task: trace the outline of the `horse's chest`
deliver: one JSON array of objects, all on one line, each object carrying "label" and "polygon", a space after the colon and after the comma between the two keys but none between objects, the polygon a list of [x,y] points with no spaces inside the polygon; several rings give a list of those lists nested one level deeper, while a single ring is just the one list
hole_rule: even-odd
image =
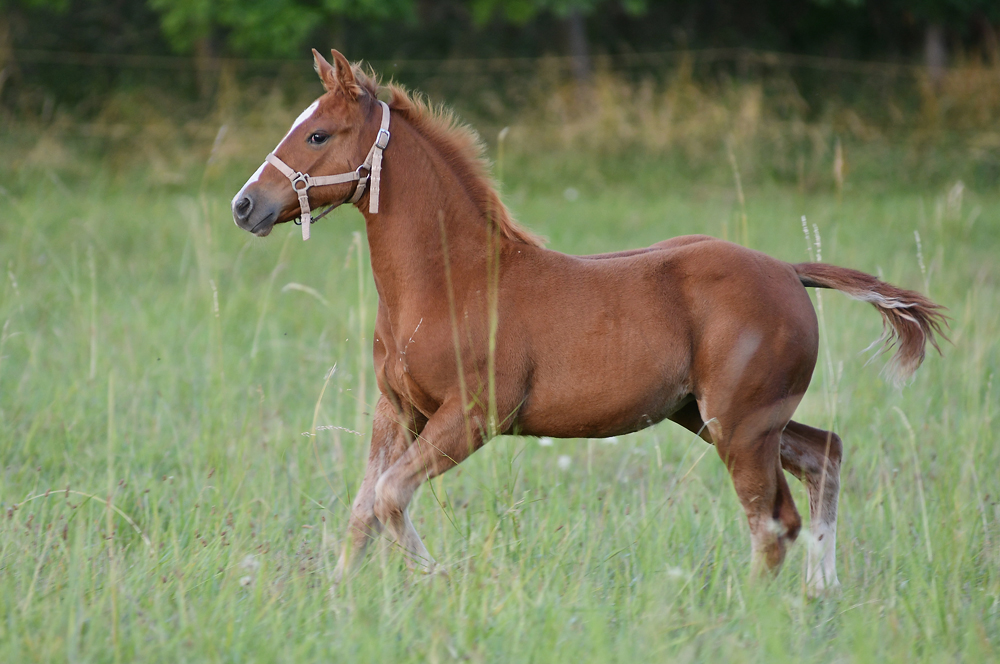
[{"label": "horse's chest", "polygon": [[381,380],[386,388],[400,397],[400,399],[411,404],[418,410],[426,415],[433,414],[440,405],[441,399],[435,393],[433,376],[428,375],[423,368],[426,362],[421,351],[413,346],[412,342],[398,340],[391,337],[382,341],[383,349],[381,360]]},{"label": "horse's chest", "polygon": [[405,357],[399,357],[394,370],[394,383],[396,391],[425,415],[433,414],[440,405],[440,401],[420,378],[412,373]]}]

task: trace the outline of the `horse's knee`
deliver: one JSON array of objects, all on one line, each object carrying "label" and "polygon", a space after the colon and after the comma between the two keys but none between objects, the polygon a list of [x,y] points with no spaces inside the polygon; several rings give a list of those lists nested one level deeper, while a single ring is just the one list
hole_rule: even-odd
[{"label": "horse's knee", "polygon": [[393,523],[401,518],[409,500],[403,500],[398,484],[389,473],[385,473],[378,480],[375,487],[375,497],[373,508],[376,518],[383,524]]}]

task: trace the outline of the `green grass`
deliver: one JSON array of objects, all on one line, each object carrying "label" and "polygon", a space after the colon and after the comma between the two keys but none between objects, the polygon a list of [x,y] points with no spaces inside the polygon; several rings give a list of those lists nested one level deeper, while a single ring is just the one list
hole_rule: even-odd
[{"label": "green grass", "polygon": [[[843,597],[811,602],[804,595],[804,545],[795,546],[779,578],[769,585],[748,585],[749,531],[725,470],[714,450],[669,422],[611,442],[498,438],[461,466],[420,490],[412,512],[416,526],[451,576],[423,578],[405,572],[402,556],[380,541],[357,578],[331,596],[329,579],[368,448],[363,435],[375,397],[369,350],[376,300],[357,212],[342,209],[319,223],[305,245],[292,225],[255,240],[231,224],[227,201],[257,163],[240,163],[192,184],[162,185],[142,171],[119,172],[95,160],[66,177],[38,167],[6,172],[0,197],[0,326],[0,608],[0,661],[573,661],[994,661],[1000,653],[1000,463],[996,432],[1000,322],[1000,191],[965,191],[958,205],[946,185],[926,190],[851,182],[842,196],[753,180],[745,183],[749,245],[790,261],[809,260],[799,217],[820,228],[823,260],[876,273],[899,285],[925,290],[951,310],[953,345],[930,357],[909,388],[895,391],[859,353],[881,331],[871,307],[826,292],[820,366],[796,419],[841,432],[846,442],[838,548]],[[681,233],[707,233],[742,240],[739,203],[724,177],[699,186],[672,168],[645,163],[635,183],[616,165],[609,175],[596,164],[545,173],[524,157],[507,168],[507,198],[521,220],[551,238],[551,248],[579,254],[639,246]],[[791,479],[800,513],[808,514],[805,492]],[[919,231],[925,271],[921,271],[914,231]]]}]

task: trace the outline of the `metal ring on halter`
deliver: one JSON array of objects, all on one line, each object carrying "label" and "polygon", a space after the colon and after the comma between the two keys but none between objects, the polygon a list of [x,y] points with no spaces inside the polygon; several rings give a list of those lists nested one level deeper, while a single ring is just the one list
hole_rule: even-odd
[{"label": "metal ring on halter", "polygon": [[[291,180],[291,187],[297,192],[305,191],[311,187],[310,179],[308,174],[304,174],[300,172],[296,172]],[[306,185],[301,189],[295,186],[299,183]]]}]

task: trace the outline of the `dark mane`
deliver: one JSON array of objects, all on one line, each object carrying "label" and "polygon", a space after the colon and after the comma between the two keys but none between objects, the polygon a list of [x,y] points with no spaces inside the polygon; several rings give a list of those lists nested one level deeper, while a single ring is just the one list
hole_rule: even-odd
[{"label": "dark mane", "polygon": [[497,192],[495,182],[490,173],[490,164],[485,155],[485,147],[476,131],[459,120],[452,111],[442,106],[432,106],[423,95],[411,93],[401,86],[393,83],[382,86],[375,74],[363,71],[356,63],[353,68],[357,84],[374,97],[381,90],[387,91],[390,97],[388,104],[390,109],[401,114],[422,136],[435,145],[461,181],[485,217],[491,220],[503,236],[511,240],[535,246],[544,246],[544,239],[515,222]]}]

